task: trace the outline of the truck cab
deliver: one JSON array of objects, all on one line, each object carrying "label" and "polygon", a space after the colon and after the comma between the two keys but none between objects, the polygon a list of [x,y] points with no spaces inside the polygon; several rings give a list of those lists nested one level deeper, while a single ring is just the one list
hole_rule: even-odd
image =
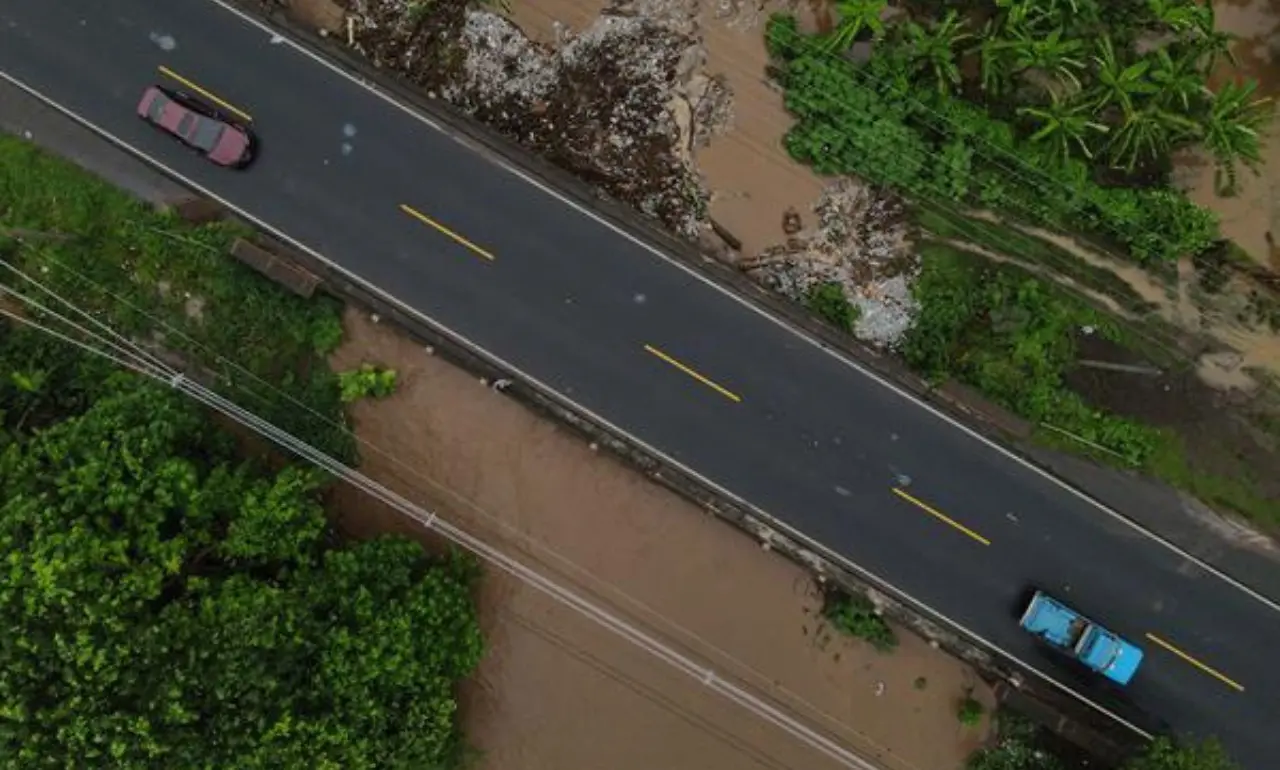
[{"label": "truck cab", "polygon": [[1027,605],[1020,622],[1022,628],[1056,649],[1072,657],[1093,671],[1122,686],[1127,685],[1135,675],[1143,658],[1142,649],[1087,618],[1041,591],[1036,591]]}]

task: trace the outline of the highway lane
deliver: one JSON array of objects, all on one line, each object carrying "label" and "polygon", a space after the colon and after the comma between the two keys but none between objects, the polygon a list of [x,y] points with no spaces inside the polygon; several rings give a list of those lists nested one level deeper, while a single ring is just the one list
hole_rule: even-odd
[{"label": "highway lane", "polygon": [[[1219,734],[1249,767],[1265,767],[1280,745],[1270,726],[1280,680],[1266,653],[1280,647],[1280,615],[1040,476],[594,221],[206,0],[175,0],[160,7],[138,0],[97,3],[0,1],[0,69],[504,359],[1019,657],[1062,677],[1016,627],[1013,605],[1030,581],[1052,588],[1145,647],[1149,657],[1132,690],[1136,701],[1184,729]],[[161,65],[250,114],[264,141],[260,164],[243,175],[212,168],[138,122],[131,111],[144,85],[165,80]],[[1243,691],[1145,638],[1153,633],[1242,687]],[[409,206],[493,257],[489,259],[435,227],[405,213]],[[934,512],[893,493],[899,487]]]}]

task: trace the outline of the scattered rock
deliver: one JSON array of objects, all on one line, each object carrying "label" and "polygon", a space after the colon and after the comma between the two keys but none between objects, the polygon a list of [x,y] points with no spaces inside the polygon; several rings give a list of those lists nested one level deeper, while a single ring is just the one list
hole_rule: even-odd
[{"label": "scattered rock", "polygon": [[794,207],[790,207],[783,213],[782,222],[782,230],[787,237],[798,235],[804,227],[800,213]]},{"label": "scattered rock", "polygon": [[725,76],[721,74],[710,76],[695,73],[684,87],[684,98],[692,105],[693,117],[693,130],[688,143],[691,148],[703,148],[710,144],[711,139],[726,132],[733,122],[732,93]]},{"label": "scattered rock", "polygon": [[757,257],[741,262],[739,267],[776,292],[801,301],[813,287],[832,282],[841,284],[849,301],[858,307],[859,315],[854,332],[859,339],[881,347],[893,347],[910,327],[917,306],[909,288],[920,267],[913,251],[910,226],[901,200],[849,177],[828,186],[814,208],[819,223],[808,233],[797,227],[799,214],[793,210],[784,213],[783,226],[797,228],[785,244],[769,248]]}]

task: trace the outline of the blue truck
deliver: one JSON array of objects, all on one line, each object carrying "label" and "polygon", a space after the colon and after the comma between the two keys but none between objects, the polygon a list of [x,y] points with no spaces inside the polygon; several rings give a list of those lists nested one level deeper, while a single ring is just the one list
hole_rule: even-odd
[{"label": "blue truck", "polygon": [[1140,648],[1087,618],[1037,589],[1029,602],[1021,618],[1020,624],[1023,629],[1078,661],[1091,670],[1122,686],[1127,685],[1136,674],[1144,654]]}]

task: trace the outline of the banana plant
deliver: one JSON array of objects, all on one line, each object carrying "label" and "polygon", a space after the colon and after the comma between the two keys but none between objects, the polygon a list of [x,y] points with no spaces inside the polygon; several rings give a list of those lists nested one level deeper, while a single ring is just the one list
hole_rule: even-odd
[{"label": "banana plant", "polygon": [[1205,29],[1212,30],[1214,25],[1212,8],[1208,4],[1201,5],[1193,0],[1147,0],[1148,9],[1154,21],[1178,35],[1190,32],[1197,32]]},{"label": "banana plant", "polygon": [[1201,119],[1199,127],[1203,143],[1215,160],[1215,182],[1221,195],[1236,191],[1238,179],[1237,165],[1242,164],[1256,174],[1261,164],[1261,149],[1263,134],[1274,116],[1275,106],[1270,98],[1256,98],[1257,81],[1249,80],[1242,83],[1233,80],[1227,82],[1213,95],[1206,113]]},{"label": "banana plant", "polygon": [[1169,108],[1175,105],[1184,113],[1190,113],[1193,107],[1206,93],[1203,73],[1197,69],[1195,54],[1175,56],[1169,53],[1169,48],[1159,48],[1148,57],[1152,63],[1148,71],[1151,82],[1157,89],[1155,97],[1163,107]]},{"label": "banana plant", "polygon": [[1166,155],[1172,148],[1175,141],[1195,135],[1198,127],[1191,119],[1164,110],[1154,103],[1148,103],[1141,108],[1126,113],[1123,121],[1112,133],[1107,149],[1112,166],[1132,172],[1141,164],[1153,161]]},{"label": "banana plant", "polygon": [[1118,55],[1110,38],[1105,35],[1097,40],[1097,52],[1093,59],[1096,66],[1096,85],[1093,92],[1093,104],[1099,112],[1113,106],[1119,107],[1126,119],[1135,112],[1135,100],[1140,97],[1154,95],[1158,90],[1147,76],[1152,61],[1145,59],[1126,65]]},{"label": "banana plant", "polygon": [[942,19],[932,23],[927,28],[911,21],[904,27],[905,50],[917,75],[928,73],[940,94],[945,94],[961,82],[961,74],[956,61],[955,48],[962,42],[973,37],[965,29],[967,21],[959,16],[955,10],[950,10]]},{"label": "banana plant", "polygon": [[1107,133],[1110,127],[1093,119],[1091,105],[1078,98],[1064,98],[1050,91],[1050,102],[1045,106],[1020,108],[1017,113],[1033,120],[1039,127],[1030,137],[1030,142],[1047,144],[1054,159],[1064,164],[1071,157],[1073,149],[1077,149],[1086,157],[1092,159],[1094,155],[1092,144],[1095,138]]},{"label": "banana plant", "polygon": [[970,47],[965,53],[978,54],[980,63],[980,78],[982,90],[994,96],[999,96],[1007,92],[1012,86],[1013,76],[1016,70],[1013,53],[1002,36],[1003,26],[1001,20],[992,18],[986,22],[976,44]]},{"label": "banana plant", "polygon": [[1083,42],[1065,37],[1062,28],[1056,28],[1046,34],[1037,31],[1030,27],[1011,25],[1007,27],[1008,37],[992,45],[990,53],[997,54],[1001,52],[1007,54],[1009,64],[1015,72],[1034,70],[1056,78],[1060,82],[1077,90],[1082,87],[1077,73],[1085,68]]},{"label": "banana plant", "polygon": [[825,39],[821,47],[828,53],[842,53],[850,48],[864,30],[870,30],[874,39],[881,39],[885,33],[882,15],[887,6],[887,0],[837,0],[834,5],[839,20],[834,30]]}]

